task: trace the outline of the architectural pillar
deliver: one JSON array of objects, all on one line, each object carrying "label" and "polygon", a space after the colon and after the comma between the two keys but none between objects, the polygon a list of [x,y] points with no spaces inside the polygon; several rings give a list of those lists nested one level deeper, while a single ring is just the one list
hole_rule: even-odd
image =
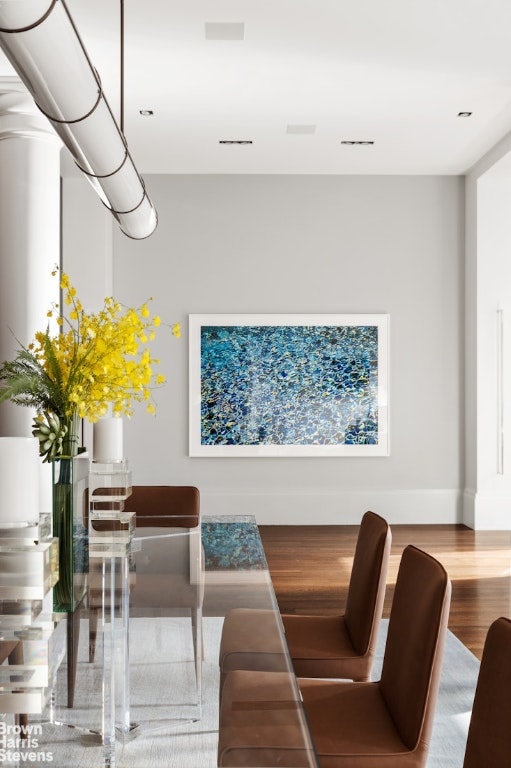
[{"label": "architectural pillar", "polygon": [[466,319],[465,323],[466,343],[465,355],[466,371],[466,431],[465,435],[466,451],[464,509],[463,521],[475,529],[511,529],[511,259],[511,221],[509,215],[511,203],[511,154],[508,142],[501,145],[498,157],[489,156],[468,174],[466,181]]},{"label": "architectural pillar", "polygon": [[[0,362],[14,358],[19,343],[26,345],[32,340],[36,331],[44,329],[48,322],[47,313],[52,301],[58,302],[58,281],[50,275],[60,256],[60,141],[45,117],[37,109],[32,98],[19,83],[10,79],[0,79]],[[3,402],[0,406],[0,436],[30,436],[33,413],[30,409]]]}]

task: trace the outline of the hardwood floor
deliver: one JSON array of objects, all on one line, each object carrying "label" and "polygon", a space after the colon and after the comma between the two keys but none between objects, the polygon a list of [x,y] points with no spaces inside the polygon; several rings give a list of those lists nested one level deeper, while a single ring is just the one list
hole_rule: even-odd
[{"label": "hardwood floor", "polygon": [[[476,531],[461,525],[392,525],[393,540],[388,574],[384,616],[389,615],[396,575],[402,551],[407,544],[414,544],[433,555],[443,564],[450,576],[453,586],[449,628],[480,660],[487,630],[493,620],[502,615],[511,616],[511,532]],[[343,610],[359,526],[259,526],[280,610],[287,613],[335,613]]]}]

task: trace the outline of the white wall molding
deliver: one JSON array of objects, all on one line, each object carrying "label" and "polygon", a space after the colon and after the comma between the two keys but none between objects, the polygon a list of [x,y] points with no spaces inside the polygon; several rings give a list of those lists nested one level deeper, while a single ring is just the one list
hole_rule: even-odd
[{"label": "white wall molding", "polygon": [[503,495],[497,495],[476,493],[472,490],[467,490],[464,495],[464,502],[463,523],[477,530],[511,530],[511,495],[507,494]]},{"label": "white wall molding", "polygon": [[463,517],[462,522],[466,525],[472,528],[475,528],[475,502],[476,494],[473,488],[465,489],[463,496]]},{"label": "white wall molding", "polygon": [[324,490],[297,491],[293,489],[265,490],[247,488],[242,492],[233,492],[227,488],[201,491],[201,508],[203,516],[247,514],[254,515],[258,524],[274,525],[338,525],[359,524],[364,511],[371,510],[382,515],[392,524],[441,524],[462,522],[460,493],[457,489],[363,490],[352,490],[344,491],[332,489]]}]

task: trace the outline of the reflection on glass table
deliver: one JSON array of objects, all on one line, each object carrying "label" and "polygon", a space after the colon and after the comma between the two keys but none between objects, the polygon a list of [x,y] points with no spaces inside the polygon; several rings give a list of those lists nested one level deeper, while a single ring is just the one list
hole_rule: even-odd
[{"label": "reflection on glass table", "polygon": [[[91,558],[89,581],[89,612],[83,611],[74,709],[65,708],[65,663],[58,674],[54,720],[77,726],[71,729],[44,723],[40,743],[45,752],[52,751],[54,766],[95,768],[99,765],[114,765],[118,768],[144,768],[174,765],[182,768],[217,765],[219,699],[219,646],[224,617],[232,608],[261,608],[274,611],[276,636],[271,642],[280,644],[285,668],[289,668],[289,690],[294,701],[294,719],[302,744],[301,757],[310,768],[317,766],[282,630],[280,618],[258,530],[253,517],[203,517],[201,527],[164,530],[156,518],[150,526],[138,529],[129,546],[101,544],[104,552]],[[114,721],[116,742],[103,751],[105,725]],[[89,637],[89,616],[96,612],[97,628]],[[112,696],[103,694],[109,684]]]}]

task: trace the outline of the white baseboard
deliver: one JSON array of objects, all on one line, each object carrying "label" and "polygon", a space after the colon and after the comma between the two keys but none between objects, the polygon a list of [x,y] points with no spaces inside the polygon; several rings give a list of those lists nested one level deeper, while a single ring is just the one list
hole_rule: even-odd
[{"label": "white baseboard", "polygon": [[511,530],[511,496],[491,496],[480,493],[476,493],[472,490],[466,490],[463,499],[463,522],[476,530]]},{"label": "white baseboard", "polygon": [[461,495],[458,490],[404,490],[400,491],[378,490],[325,490],[297,492],[293,490],[269,490],[249,489],[245,491],[213,490],[201,489],[201,515],[254,515],[258,524],[299,525],[358,524],[365,511],[371,510],[385,517],[390,524],[453,524],[462,522]]}]

